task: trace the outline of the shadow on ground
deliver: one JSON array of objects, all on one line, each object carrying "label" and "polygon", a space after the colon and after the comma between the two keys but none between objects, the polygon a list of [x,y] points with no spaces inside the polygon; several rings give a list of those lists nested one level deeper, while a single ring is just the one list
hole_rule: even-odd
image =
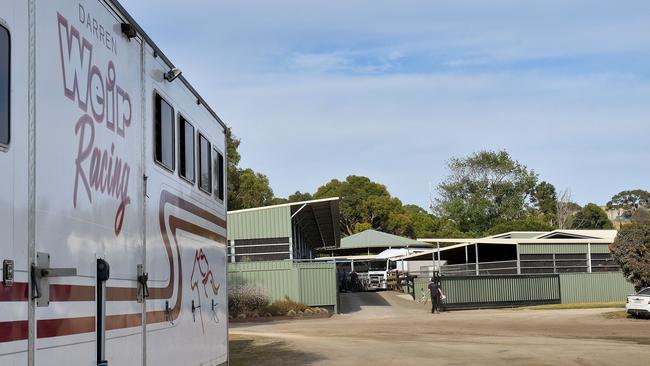
[{"label": "shadow on ground", "polygon": [[361,306],[377,306],[388,307],[392,305],[378,292],[357,292],[355,293],[340,293],[341,314],[347,314],[354,313],[362,310]]},{"label": "shadow on ground", "polygon": [[315,362],[323,360],[322,356],[315,354],[294,349],[284,341],[259,337],[254,337],[239,335],[231,335],[229,340],[230,346],[230,351],[229,355],[230,361],[229,365],[231,366],[296,365],[310,365]]}]

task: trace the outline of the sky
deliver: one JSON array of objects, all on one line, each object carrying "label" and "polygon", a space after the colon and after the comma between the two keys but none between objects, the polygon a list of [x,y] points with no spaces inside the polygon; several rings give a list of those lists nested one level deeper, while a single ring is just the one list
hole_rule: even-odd
[{"label": "sky", "polygon": [[333,178],[342,179],[349,175],[364,175],[382,184],[405,203],[427,207],[438,183],[448,175],[446,161],[484,149],[505,151],[561,190],[570,189],[576,202],[605,204],[614,194],[627,189],[650,189],[650,9],[649,1],[481,1],[349,0],[274,1],[122,0],[124,6],[241,140],[241,165],[268,175],[276,196],[284,197],[298,190],[312,192]]}]

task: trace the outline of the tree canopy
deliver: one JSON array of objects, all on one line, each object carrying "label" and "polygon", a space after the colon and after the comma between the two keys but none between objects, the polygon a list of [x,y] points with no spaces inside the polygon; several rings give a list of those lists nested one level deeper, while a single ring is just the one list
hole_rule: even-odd
[{"label": "tree canopy", "polygon": [[299,202],[308,201],[313,199],[313,197],[311,193],[305,192],[296,191],[296,192],[290,195],[286,198],[277,197],[273,198],[271,204],[279,204]]},{"label": "tree canopy", "polygon": [[607,204],[607,209],[618,209],[623,211],[619,215],[624,219],[640,223],[650,221],[650,192],[640,189],[636,189],[634,190],[629,190],[620,192],[612,197],[612,198]]},{"label": "tree canopy", "polygon": [[531,195],[531,202],[541,217],[541,219],[549,223],[553,223],[557,221],[556,217],[557,215],[557,193],[555,188],[552,184],[542,180],[534,189]]},{"label": "tree canopy", "polygon": [[612,229],[613,226],[604,210],[594,203],[589,203],[576,213],[571,220],[571,229]]},{"label": "tree canopy", "polygon": [[650,225],[631,224],[622,227],[610,248],[614,258],[621,267],[625,275],[634,285],[637,289],[650,286]]},{"label": "tree canopy", "polygon": [[[359,227],[369,227],[410,237],[414,234],[412,228],[404,217],[405,212],[399,199],[392,197],[384,185],[376,183],[365,177],[352,175],[347,177],[345,181],[334,179],[319,188],[314,195],[315,199],[334,197],[340,197],[340,207],[341,229],[345,235],[352,235]],[[366,224],[361,226],[357,224]]]},{"label": "tree canopy", "polygon": [[461,231],[468,232],[483,232],[503,221],[521,220],[526,216],[530,203],[530,199],[537,182],[537,174],[522,164],[512,159],[506,151],[481,151],[464,158],[453,158],[449,161],[448,166],[450,173],[448,177],[438,185],[438,196],[435,208],[440,215],[457,223]]},{"label": "tree canopy", "polygon": [[641,207],[650,207],[650,192],[640,189],[636,189],[634,190],[628,190],[620,192],[612,197],[612,198],[607,204],[607,208],[616,208],[629,209]]},{"label": "tree canopy", "polygon": [[525,218],[527,219],[519,220],[502,222],[496,225],[484,232],[485,236],[495,235],[509,232],[514,231],[550,231],[554,229],[552,225],[546,222],[539,219],[533,218]]},{"label": "tree canopy", "polygon": [[226,133],[227,167],[228,191],[228,209],[233,210],[257,207],[267,205],[272,202],[274,195],[267,176],[256,172],[249,168],[243,169],[238,166],[241,158],[238,150],[241,140],[235,136],[230,128],[226,128]]}]

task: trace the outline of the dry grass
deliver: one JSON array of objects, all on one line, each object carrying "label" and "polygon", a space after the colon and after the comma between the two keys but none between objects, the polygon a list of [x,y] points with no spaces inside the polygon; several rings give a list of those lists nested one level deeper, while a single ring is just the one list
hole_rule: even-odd
[{"label": "dry grass", "polygon": [[256,366],[297,365],[308,365],[313,363],[322,359],[322,357],[308,352],[297,350],[293,347],[284,341],[269,338],[239,335],[229,335],[229,366]]},{"label": "dry grass", "polygon": [[586,303],[564,304],[541,305],[528,307],[524,309],[539,310],[556,310],[579,309],[586,309],[609,308],[625,308],[625,302],[598,302],[596,303]]},{"label": "dry grass", "polygon": [[607,319],[622,319],[631,318],[627,313],[626,311],[616,311],[612,312],[608,312],[601,315]]}]

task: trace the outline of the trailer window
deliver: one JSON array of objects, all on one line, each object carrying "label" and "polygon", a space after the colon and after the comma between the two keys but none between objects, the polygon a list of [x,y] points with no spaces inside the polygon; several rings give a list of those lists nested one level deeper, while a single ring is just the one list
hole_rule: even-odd
[{"label": "trailer window", "polygon": [[195,181],[195,158],[194,127],[186,120],[181,116],[179,120],[179,175],[194,184]]},{"label": "trailer window", "polygon": [[211,184],[211,147],[209,142],[203,135],[199,134],[199,188],[207,193],[211,193],[212,189]]},{"label": "trailer window", "polygon": [[225,191],[224,182],[224,157],[217,149],[213,149],[213,165],[214,179],[213,177],[214,185],[214,194],[216,198],[223,201],[224,197],[224,189]]},{"label": "trailer window", "polygon": [[174,110],[163,98],[156,94],[155,109],[155,160],[168,169],[174,171],[174,166]]},{"label": "trailer window", "polygon": [[0,26],[0,145],[8,145],[10,141],[10,38],[8,30],[2,26]]}]

